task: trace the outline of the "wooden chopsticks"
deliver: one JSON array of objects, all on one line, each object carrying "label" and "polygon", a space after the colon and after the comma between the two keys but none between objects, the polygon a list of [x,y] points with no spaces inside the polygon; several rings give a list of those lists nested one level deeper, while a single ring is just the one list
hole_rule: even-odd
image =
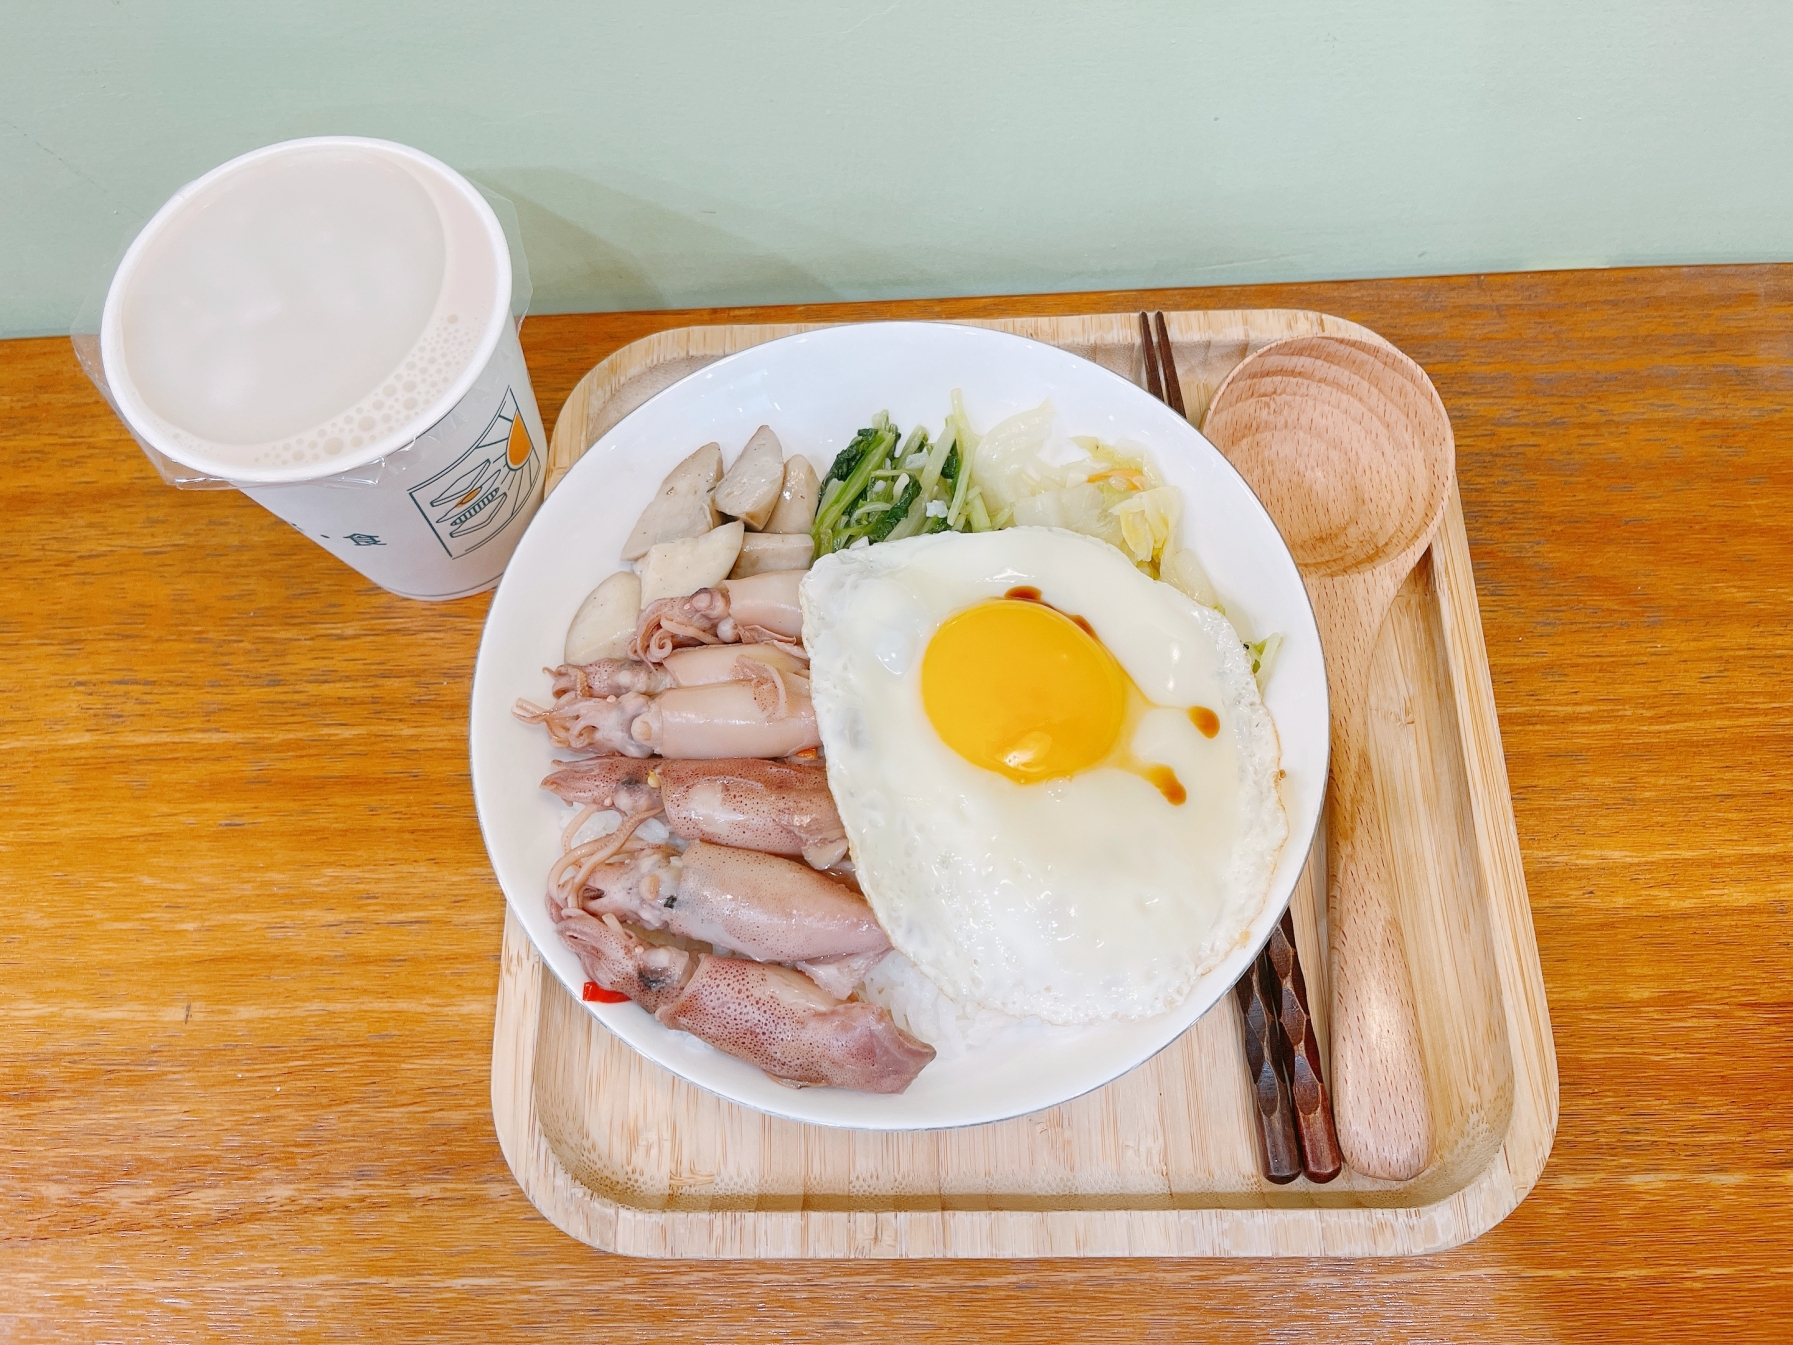
[{"label": "wooden chopsticks", "polygon": [[1180,415],[1187,417],[1164,315],[1161,311],[1156,314],[1156,343],[1151,325],[1145,313],[1141,312],[1139,316],[1145,358],[1146,388],[1153,396],[1166,403]]},{"label": "wooden chopsticks", "polygon": [[1239,1006],[1259,1140],[1261,1165],[1266,1179],[1277,1185],[1291,1182],[1303,1174],[1303,1158],[1286,1064],[1287,1046],[1279,1021],[1280,988],[1274,977],[1265,977],[1265,959],[1260,955],[1237,982],[1233,990]]},{"label": "wooden chopsticks", "polygon": [[1297,952],[1292,912],[1285,909],[1258,959],[1259,979],[1275,986],[1282,1049],[1286,1051],[1285,1062],[1304,1168],[1309,1179],[1319,1184],[1337,1178],[1344,1164],[1334,1124],[1330,1095],[1324,1081],[1318,1040],[1309,1009],[1306,987]]},{"label": "wooden chopsticks", "polygon": [[[1284,1184],[1304,1174],[1318,1184],[1337,1178],[1343,1165],[1296,945],[1292,915],[1286,909],[1262,952],[1233,988],[1241,1017],[1264,1175],[1271,1183]],[[1164,313],[1139,314],[1147,391],[1187,418]]]}]

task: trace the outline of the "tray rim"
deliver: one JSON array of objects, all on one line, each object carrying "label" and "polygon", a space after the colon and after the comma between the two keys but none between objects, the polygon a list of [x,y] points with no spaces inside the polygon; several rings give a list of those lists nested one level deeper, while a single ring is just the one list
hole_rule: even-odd
[{"label": "tray rim", "polygon": [[[589,1190],[565,1167],[547,1138],[535,1106],[535,1066],[546,968],[507,904],[495,1020],[491,1093],[496,1136],[519,1185],[538,1210],[563,1232],[600,1250],[637,1256],[688,1259],[734,1258],[1142,1256],[1375,1256],[1425,1254],[1460,1245],[1499,1223],[1535,1185],[1552,1147],[1560,1107],[1556,1060],[1459,497],[1454,484],[1446,518],[1431,551],[1477,846],[1477,865],[1490,910],[1490,929],[1513,1069],[1513,1107],[1505,1135],[1486,1168],[1454,1193],[1428,1205],[1306,1208],[1198,1208],[1029,1211],[675,1211],[631,1207]],[[772,339],[839,323],[699,325],[667,329],[621,346],[585,374],[570,394],[551,435],[546,488],[551,490],[583,450],[594,397],[607,397],[629,379],[674,359],[727,355]],[[1386,339],[1357,323],[1309,310],[1192,310],[1165,315],[1173,326],[1200,324],[1214,335],[1236,334],[1246,349],[1297,329]],[[1133,321],[1131,313],[977,319],[962,323],[1034,337],[1065,324]]]}]

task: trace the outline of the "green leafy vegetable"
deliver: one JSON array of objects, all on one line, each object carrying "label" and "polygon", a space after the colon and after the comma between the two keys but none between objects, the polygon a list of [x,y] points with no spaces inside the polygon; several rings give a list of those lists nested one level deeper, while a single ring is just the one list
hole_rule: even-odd
[{"label": "green leafy vegetable", "polygon": [[885,429],[889,428],[887,415],[881,412],[874,420],[873,425],[858,431],[854,438],[836,457],[823,481],[824,489],[829,482],[838,481],[844,482],[859,465],[867,452]]},{"label": "green leafy vegetable", "polygon": [[[817,556],[842,549],[866,534],[869,524],[861,521],[861,511],[867,503],[874,473],[885,466],[900,436],[886,413],[881,412],[837,456],[823,483],[823,494],[812,529]],[[884,511],[865,511],[866,520]]]},{"label": "green leafy vegetable", "polygon": [[[933,488],[920,503],[923,515],[918,529],[926,534],[950,529],[951,502],[959,482],[964,475],[963,460],[956,443],[956,437],[942,439],[950,445]],[[949,422],[948,436],[952,433]]]},{"label": "green leafy vegetable", "polygon": [[919,479],[910,479],[892,505],[877,516],[865,534],[869,542],[874,544],[888,539],[899,524],[906,522],[909,511],[922,494]]},{"label": "green leafy vegetable", "polygon": [[948,455],[954,451],[957,436],[950,418],[938,441],[934,444],[919,474],[923,493],[931,497],[944,472]]}]

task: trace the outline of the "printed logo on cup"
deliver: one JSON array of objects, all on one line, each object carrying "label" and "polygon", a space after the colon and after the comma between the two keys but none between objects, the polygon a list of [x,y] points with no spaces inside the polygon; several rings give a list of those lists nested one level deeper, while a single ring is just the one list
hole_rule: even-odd
[{"label": "printed logo on cup", "polygon": [[541,455],[529,432],[513,390],[508,387],[499,408],[473,446],[437,475],[409,490],[412,499],[449,557],[460,558],[498,536],[534,502],[542,474]]}]

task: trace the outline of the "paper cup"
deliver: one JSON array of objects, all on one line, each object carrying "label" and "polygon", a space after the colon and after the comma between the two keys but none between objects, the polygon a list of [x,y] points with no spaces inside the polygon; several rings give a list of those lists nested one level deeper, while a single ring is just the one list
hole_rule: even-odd
[{"label": "paper cup", "polygon": [[179,191],[136,237],[112,280],[100,321],[100,361],[118,412],[142,443],[185,467],[229,482],[385,589],[410,598],[446,600],[494,585],[541,498],[546,440],[510,311],[511,264],[504,232],[490,206],[464,178],[431,157],[401,145],[356,136],[286,141],[234,159]]}]

